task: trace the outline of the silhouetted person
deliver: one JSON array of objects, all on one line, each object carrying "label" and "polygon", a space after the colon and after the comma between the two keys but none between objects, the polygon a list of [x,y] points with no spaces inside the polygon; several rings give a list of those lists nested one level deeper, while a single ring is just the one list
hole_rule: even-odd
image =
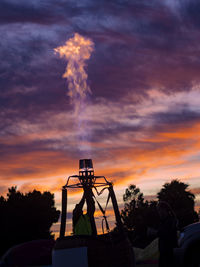
[{"label": "silhouetted person", "polygon": [[[97,232],[94,217],[95,207],[95,203],[93,197],[92,189],[88,187],[85,187],[84,190],[83,196],[80,202],[76,205],[74,210],[73,211],[73,219],[72,217],[73,223],[73,231],[74,235],[97,235]],[[86,200],[87,208],[87,213],[85,214],[83,214],[83,207]]]},{"label": "silhouetted person", "polygon": [[147,235],[147,228],[144,216],[138,215],[136,218],[134,229],[134,231],[130,231],[129,233],[129,237],[133,245],[133,246],[141,248],[145,248],[148,242]]},{"label": "silhouetted person", "polygon": [[159,267],[170,267],[174,266],[173,253],[173,248],[177,246],[177,220],[175,215],[169,204],[166,202],[163,201],[159,202],[158,207],[157,207],[160,218],[160,225],[158,230],[159,246],[160,257],[159,258]]}]

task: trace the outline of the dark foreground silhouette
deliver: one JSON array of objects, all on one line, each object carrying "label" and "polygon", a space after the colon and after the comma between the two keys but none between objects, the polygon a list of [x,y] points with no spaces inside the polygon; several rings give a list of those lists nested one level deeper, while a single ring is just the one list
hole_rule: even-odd
[{"label": "dark foreground silhouette", "polygon": [[16,187],[8,188],[7,198],[0,196],[0,215],[1,213],[0,228],[1,231],[0,236],[1,241],[0,244],[0,255],[1,255],[12,246],[29,241],[41,239],[53,239],[54,237],[51,232],[50,229],[53,223],[57,222],[59,217],[60,212],[55,208],[54,195],[49,192],[42,193],[35,190],[31,192],[24,194],[18,191]]}]

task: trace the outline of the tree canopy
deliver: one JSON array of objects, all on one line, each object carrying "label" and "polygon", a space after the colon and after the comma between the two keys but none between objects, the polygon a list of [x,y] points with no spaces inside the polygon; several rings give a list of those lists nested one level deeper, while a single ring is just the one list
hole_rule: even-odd
[{"label": "tree canopy", "polygon": [[141,230],[141,226],[142,224],[144,228],[148,226],[155,227],[157,226],[158,216],[156,209],[156,206],[157,202],[155,201],[145,201],[144,198],[143,193],[141,193],[139,188],[138,188],[134,185],[130,185],[126,190],[124,196],[123,194],[123,199],[125,203],[124,205],[124,209],[122,209],[121,214],[122,220],[124,224],[128,230],[134,230],[140,228]]},{"label": "tree canopy", "polygon": [[[159,218],[156,207],[158,201],[167,201],[174,211],[176,215],[179,222],[179,227],[181,228],[191,223],[198,221],[198,213],[194,210],[195,200],[195,195],[191,193],[188,189],[189,185],[178,180],[173,180],[169,183],[165,183],[157,194],[157,201],[145,201],[143,194],[135,185],[131,185],[125,190],[125,194],[123,196],[124,203],[124,207],[121,212],[122,220],[125,226],[129,230],[135,230],[137,233],[137,229],[140,228],[142,233],[146,227],[151,227],[157,228],[159,224]],[[143,225],[143,228],[140,226]]]},{"label": "tree canopy", "polygon": [[185,226],[194,222],[198,221],[198,215],[196,211],[194,210],[195,202],[195,195],[191,193],[192,192],[188,190],[189,185],[178,180],[173,180],[169,183],[165,183],[160,191],[158,192],[157,197],[159,201],[161,200],[169,203],[176,215],[179,222],[179,227],[181,228]]},{"label": "tree canopy", "polygon": [[34,190],[30,192],[24,194],[19,191],[18,192],[16,187],[12,187],[8,189],[7,197],[5,199],[2,195],[0,198],[0,210],[1,218],[0,223],[1,239],[0,252],[1,254],[10,247],[14,245],[28,241],[39,239],[49,239],[54,237],[50,230],[52,224],[58,221],[60,213],[55,206],[54,195],[49,192],[42,192]]}]

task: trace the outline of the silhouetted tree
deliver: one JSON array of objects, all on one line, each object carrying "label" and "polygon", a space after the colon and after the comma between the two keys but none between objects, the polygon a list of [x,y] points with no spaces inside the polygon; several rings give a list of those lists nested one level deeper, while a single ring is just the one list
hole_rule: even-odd
[{"label": "silhouetted tree", "polygon": [[188,189],[189,185],[185,183],[181,182],[177,180],[173,180],[169,183],[165,183],[160,191],[157,195],[158,199],[161,200],[168,202],[174,211],[178,219],[180,228],[192,223],[198,221],[198,215],[196,211],[194,210],[195,200],[195,195],[191,193]]},{"label": "silhouetted tree", "polygon": [[124,210],[123,208],[121,212],[121,216],[124,226],[129,230],[136,230],[142,223],[144,227],[149,227],[147,226],[156,227],[158,224],[158,214],[156,208],[157,202],[155,201],[150,201],[144,200],[143,193],[141,193],[139,188],[138,188],[134,185],[130,185],[126,190],[124,196],[123,194],[123,199],[125,203],[124,206]]},{"label": "silhouetted tree", "polygon": [[[124,203],[124,207],[121,212],[122,221],[127,230],[134,232],[134,236],[137,235],[143,235],[148,227],[152,227],[156,229],[160,222],[156,206],[157,206],[157,201],[145,201],[144,198],[143,193],[141,193],[139,188],[134,185],[130,185],[126,190],[123,196]],[[195,222],[199,220],[198,213],[194,210],[195,200],[195,196],[188,189],[189,185],[184,183],[177,180],[173,180],[169,183],[165,183],[157,195],[158,200],[160,200],[168,202],[174,211],[176,215],[179,222],[179,227],[181,228],[191,223]]]},{"label": "silhouetted tree", "polygon": [[39,191],[34,190],[34,191],[24,194],[18,191],[16,187],[12,187],[8,189],[7,198],[0,196],[0,212],[1,216],[0,225],[0,241],[0,254],[1,254],[10,247],[16,244],[28,241],[39,239],[50,239],[54,237],[51,232],[50,229],[53,223],[57,222],[59,217],[60,212],[55,207],[54,195],[49,192],[42,193]]}]

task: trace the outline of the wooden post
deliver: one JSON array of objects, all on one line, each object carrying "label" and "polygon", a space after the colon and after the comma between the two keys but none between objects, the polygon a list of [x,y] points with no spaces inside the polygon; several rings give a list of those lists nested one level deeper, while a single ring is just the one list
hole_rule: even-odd
[{"label": "wooden post", "polygon": [[65,235],[66,226],[67,210],[67,189],[63,187],[62,190],[62,203],[61,218],[60,234],[60,238],[63,238]]}]

